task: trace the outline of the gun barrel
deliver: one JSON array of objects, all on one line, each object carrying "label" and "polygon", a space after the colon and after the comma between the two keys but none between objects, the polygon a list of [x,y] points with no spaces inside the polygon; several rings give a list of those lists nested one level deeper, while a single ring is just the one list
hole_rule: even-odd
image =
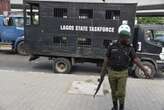
[{"label": "gun barrel", "polygon": [[94,97],[95,97],[99,90],[102,84],[103,80],[100,80],[100,81],[95,92]]}]

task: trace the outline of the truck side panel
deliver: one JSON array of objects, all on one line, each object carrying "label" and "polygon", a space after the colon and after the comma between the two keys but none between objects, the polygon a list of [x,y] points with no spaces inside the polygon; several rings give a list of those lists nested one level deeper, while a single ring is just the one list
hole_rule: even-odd
[{"label": "truck side panel", "polygon": [[[39,2],[39,25],[29,25],[25,27],[25,42],[31,54],[43,56],[53,56],[78,57],[98,59],[103,59],[107,48],[112,41],[118,39],[117,29],[121,25],[123,20],[127,20],[129,24],[133,31],[136,4],[127,5],[119,4],[105,4],[83,3],[70,3],[50,2]],[[67,14],[66,18],[59,18],[55,17],[54,11],[59,8],[63,8],[63,10],[67,10]],[[119,19],[116,20],[116,18],[107,19],[107,11],[118,11],[112,13],[119,13]],[[91,18],[86,19],[80,18],[80,11],[85,14],[85,10],[86,11],[93,13],[88,16]]]}]

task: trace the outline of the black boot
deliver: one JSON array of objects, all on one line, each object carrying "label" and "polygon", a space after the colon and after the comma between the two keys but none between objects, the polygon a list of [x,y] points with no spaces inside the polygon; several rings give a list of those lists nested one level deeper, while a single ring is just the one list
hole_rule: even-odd
[{"label": "black boot", "polygon": [[125,97],[123,97],[119,99],[119,110],[124,110],[125,101]]},{"label": "black boot", "polygon": [[119,110],[124,110],[124,104],[120,104]]},{"label": "black boot", "polygon": [[118,105],[117,101],[114,101],[113,104],[113,108],[110,110],[118,110]]}]

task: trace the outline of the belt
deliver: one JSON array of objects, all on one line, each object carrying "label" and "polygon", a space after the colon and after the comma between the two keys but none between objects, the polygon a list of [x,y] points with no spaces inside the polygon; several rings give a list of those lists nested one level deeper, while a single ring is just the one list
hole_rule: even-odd
[{"label": "belt", "polygon": [[113,68],[115,67],[111,68],[111,70],[116,71],[123,71],[128,69],[126,68]]}]

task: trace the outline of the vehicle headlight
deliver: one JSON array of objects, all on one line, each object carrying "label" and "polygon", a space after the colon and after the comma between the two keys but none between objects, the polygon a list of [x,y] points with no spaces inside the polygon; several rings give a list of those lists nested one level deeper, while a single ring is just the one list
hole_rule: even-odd
[{"label": "vehicle headlight", "polygon": [[162,53],[164,54],[164,46],[162,49]]}]

